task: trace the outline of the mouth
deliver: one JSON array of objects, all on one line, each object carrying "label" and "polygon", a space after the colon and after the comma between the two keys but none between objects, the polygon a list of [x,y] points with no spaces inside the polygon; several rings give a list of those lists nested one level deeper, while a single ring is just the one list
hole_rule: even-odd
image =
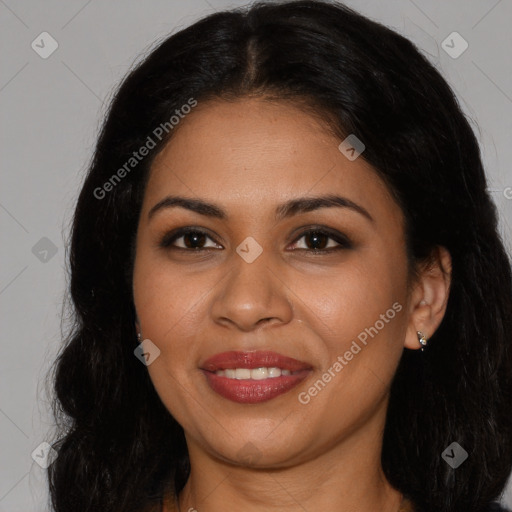
[{"label": "mouth", "polygon": [[312,370],[311,365],[293,358],[269,351],[239,352],[232,351],[221,353],[207,359],[200,368],[206,378],[211,389],[224,398],[239,403],[253,404],[268,401],[291,390],[306,378]]}]

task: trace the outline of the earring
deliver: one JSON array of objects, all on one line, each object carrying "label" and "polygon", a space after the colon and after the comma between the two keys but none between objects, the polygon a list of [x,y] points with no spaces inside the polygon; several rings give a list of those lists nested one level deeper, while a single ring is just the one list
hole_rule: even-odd
[{"label": "earring", "polygon": [[417,331],[418,340],[421,346],[421,349],[420,349],[423,353],[425,347],[427,346],[427,339],[425,335],[420,331]]},{"label": "earring", "polygon": [[140,344],[141,342],[141,334],[139,331],[137,334],[137,339]]}]

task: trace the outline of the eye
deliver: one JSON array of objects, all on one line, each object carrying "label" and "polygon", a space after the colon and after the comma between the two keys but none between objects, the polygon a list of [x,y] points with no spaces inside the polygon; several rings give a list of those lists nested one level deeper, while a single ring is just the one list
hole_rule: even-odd
[{"label": "eye", "polygon": [[[160,247],[170,249],[177,249],[184,250],[199,251],[214,248],[223,248],[220,246],[214,242],[214,246],[204,246],[207,239],[214,240],[206,232],[200,229],[192,227],[187,227],[165,234],[159,244]],[[175,242],[181,239],[183,240],[178,246]]]},{"label": "eye", "polygon": [[305,250],[314,253],[328,253],[343,249],[347,249],[353,247],[350,241],[344,234],[324,228],[312,228],[305,231],[295,240],[295,245],[299,239],[305,238],[305,247],[296,248],[295,250]]},{"label": "eye", "polygon": [[[175,249],[187,251],[203,251],[211,249],[222,249],[223,247],[215,242],[208,233],[201,229],[193,227],[185,227],[165,234],[159,243],[159,247],[167,249]],[[305,240],[305,247],[295,247],[294,250],[301,250],[313,253],[313,254],[326,253],[342,249],[347,249],[352,247],[350,240],[344,235],[336,231],[325,228],[311,228],[302,232],[299,237],[295,239],[294,245],[302,238]],[[214,244],[209,246],[205,245],[209,238]]]}]

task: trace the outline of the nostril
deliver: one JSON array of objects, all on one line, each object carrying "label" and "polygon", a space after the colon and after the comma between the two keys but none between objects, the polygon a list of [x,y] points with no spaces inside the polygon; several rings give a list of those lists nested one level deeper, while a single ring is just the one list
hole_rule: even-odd
[{"label": "nostril", "polygon": [[271,321],[275,319],[275,317],[268,317],[270,318],[265,318],[258,321],[257,324],[263,323]]}]

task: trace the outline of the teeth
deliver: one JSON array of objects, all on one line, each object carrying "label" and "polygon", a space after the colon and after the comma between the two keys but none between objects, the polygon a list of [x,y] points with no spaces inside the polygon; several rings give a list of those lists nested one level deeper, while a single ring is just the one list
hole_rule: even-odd
[{"label": "teeth", "polygon": [[260,380],[268,378],[273,378],[283,376],[288,376],[293,373],[287,369],[282,369],[275,367],[266,368],[266,367],[252,369],[242,368],[219,370],[215,371],[216,375],[239,380],[245,380],[249,379],[256,380]]},{"label": "teeth", "polygon": [[262,368],[252,369],[250,371],[250,375],[251,379],[256,380],[260,380],[264,379],[268,377],[268,369],[263,367]]},{"label": "teeth", "polygon": [[282,372],[280,368],[272,367],[273,368],[268,368],[268,377],[277,377],[281,376]]},{"label": "teeth", "polygon": [[251,371],[250,369],[242,368],[237,368],[235,371],[235,378],[239,380],[246,379],[250,379],[251,377]]}]

